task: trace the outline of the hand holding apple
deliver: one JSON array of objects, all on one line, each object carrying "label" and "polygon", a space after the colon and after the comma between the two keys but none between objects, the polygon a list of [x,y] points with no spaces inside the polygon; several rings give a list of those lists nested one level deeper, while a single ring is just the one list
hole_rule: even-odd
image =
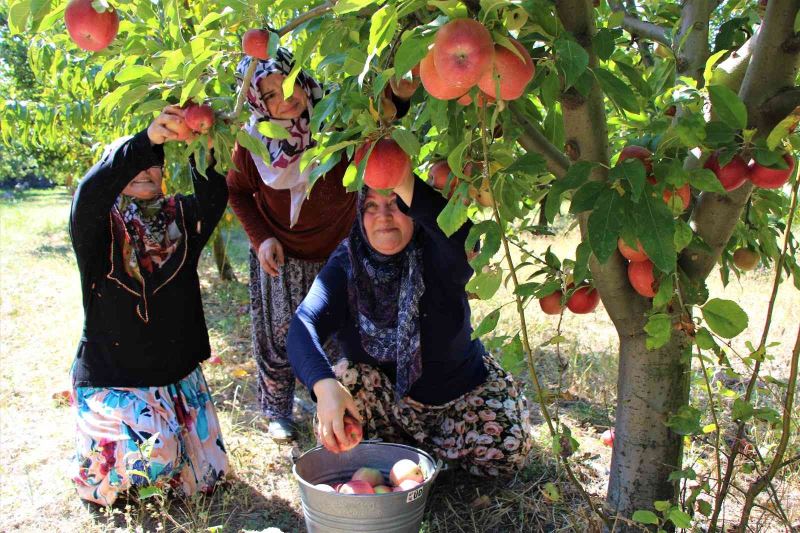
[{"label": "hand holding apple", "polygon": [[153,145],[163,144],[168,141],[186,140],[186,138],[181,138],[184,134],[184,130],[188,130],[183,117],[183,110],[176,106],[170,105],[163,109],[161,113],[152,121],[147,130],[148,137]]},{"label": "hand holding apple", "polygon": [[360,425],[361,419],[357,407],[348,389],[337,380],[333,378],[328,378],[317,381],[313,386],[313,390],[317,398],[318,435],[324,447],[334,453],[339,453],[355,446],[358,442],[352,443],[351,437],[346,430],[345,423],[345,414],[349,413]]}]

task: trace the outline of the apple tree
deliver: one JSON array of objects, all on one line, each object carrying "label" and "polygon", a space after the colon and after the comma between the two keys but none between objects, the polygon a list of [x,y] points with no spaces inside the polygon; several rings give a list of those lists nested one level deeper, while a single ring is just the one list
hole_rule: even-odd
[{"label": "apple tree", "polygon": [[[67,1],[10,0],[7,16],[10,31],[29,43],[28,61],[43,91],[35,105],[12,100],[2,118],[2,140],[21,139],[36,146],[57,145],[64,135],[82,139],[80,150],[90,152],[113,137],[142,127],[166,104],[206,103],[216,112],[213,129],[169,149],[171,187],[186,187],[185,155],[207,158],[207,138],[213,139],[219,167],[227,168],[234,141],[256,152],[264,149],[239,127],[248,116],[234,79],[244,33],[252,29],[247,52],[272,54],[279,44],[293,50],[297,65],[284,84],[289,89],[300,68],[312,70],[328,91],[311,116],[317,146],[305,153],[303,165],[315,165],[311,180],[362,149],[343,180],[353,191],[361,185],[378,140],[396,143],[450,200],[438,223],[450,234],[470,218],[475,224],[466,247],[482,241],[468,290],[490,301],[505,281],[511,290],[519,318],[519,332],[503,346],[504,364],[526,361],[558,461],[600,519],[620,530],[687,528],[697,522],[716,532],[736,474],[749,468],[759,475],[742,489],[739,528],[745,532],[755,501],[785,465],[797,423],[794,406],[800,338],[792,350],[788,381],[768,380],[782,407],[778,410],[763,402],[762,363],[779,349],[768,342],[776,292],[800,289],[795,222],[798,184],[795,160],[800,140],[793,130],[800,117],[800,88],[796,87],[800,52],[800,0],[686,0],[682,2],[621,0],[438,0],[303,2],[297,0],[195,1],[95,0],[77,23],[86,34],[70,38],[64,24]],[[619,371],[611,472],[606,503],[599,503],[581,487],[571,465],[578,445],[567,426],[553,415],[535,370],[526,317],[533,313],[592,312],[600,298],[619,336]],[[718,268],[724,282],[761,262],[774,270],[774,288],[762,337],[747,344],[749,353],[738,353],[730,342],[748,326],[748,315],[740,304],[711,295],[705,281]],[[575,217],[582,240],[570,258],[530,249],[530,235],[548,233],[557,217]],[[412,97],[410,112],[400,121],[384,91],[420,77],[423,85]],[[703,465],[683,465],[685,444],[707,448]],[[748,452],[768,430],[779,436],[766,457]],[[499,307],[477,326],[478,335],[495,330]],[[721,374],[747,383],[741,393],[726,387]],[[275,137],[285,132],[266,123],[263,133]]]}]

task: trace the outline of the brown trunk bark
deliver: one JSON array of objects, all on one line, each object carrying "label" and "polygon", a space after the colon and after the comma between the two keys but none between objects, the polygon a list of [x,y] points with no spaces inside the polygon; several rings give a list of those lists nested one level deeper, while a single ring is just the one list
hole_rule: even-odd
[{"label": "brown trunk bark", "polygon": [[[618,403],[616,413],[615,436],[608,492],[608,503],[620,515],[629,517],[638,509],[652,510],[654,500],[674,500],[676,492],[675,484],[667,480],[671,472],[681,469],[682,455],[682,437],[665,425],[670,416],[686,403],[689,391],[689,367],[681,356],[684,346],[684,339],[676,333],[670,343],[658,350],[648,350],[645,345],[646,337],[640,324],[635,335],[620,335],[620,353],[618,379]],[[618,522],[617,531],[642,531],[639,527],[628,527]]]},{"label": "brown trunk bark", "polygon": [[221,232],[219,230],[215,232],[212,243],[212,249],[215,262],[220,278],[225,281],[232,281],[236,279],[233,269],[229,261],[226,251],[226,246]]}]

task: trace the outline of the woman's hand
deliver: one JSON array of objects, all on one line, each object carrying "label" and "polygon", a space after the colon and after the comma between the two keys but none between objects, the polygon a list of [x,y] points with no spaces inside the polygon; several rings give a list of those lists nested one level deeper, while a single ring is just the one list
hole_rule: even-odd
[{"label": "woman's hand", "polygon": [[276,238],[272,237],[263,241],[259,247],[257,254],[258,259],[261,266],[264,271],[271,276],[275,277],[279,275],[279,267],[284,265],[284,252],[281,244]]},{"label": "woman's hand", "polygon": [[184,124],[183,110],[176,106],[171,105],[164,108],[161,113],[152,121],[147,130],[148,137],[152,145],[162,144],[168,141],[179,140],[179,131],[189,128]]},{"label": "woman's hand", "polygon": [[327,378],[318,381],[313,385],[313,390],[317,398],[318,435],[324,447],[333,453],[339,453],[355,446],[358,442],[352,442],[350,435],[346,432],[344,419],[347,412],[360,424],[361,420],[357,407],[348,389],[337,380],[332,378]]},{"label": "woman's hand", "polygon": [[395,193],[405,204],[405,205],[410,207],[413,198],[414,184],[415,176],[410,170],[399,184],[393,189]]}]

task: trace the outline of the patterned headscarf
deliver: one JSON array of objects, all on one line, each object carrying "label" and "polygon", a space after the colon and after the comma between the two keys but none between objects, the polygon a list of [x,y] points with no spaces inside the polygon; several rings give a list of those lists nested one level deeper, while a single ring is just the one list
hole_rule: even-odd
[{"label": "patterned headscarf", "polygon": [[362,346],[367,353],[381,363],[396,363],[395,391],[397,398],[403,397],[422,373],[422,362],[420,336],[419,303],[424,290],[421,232],[415,230],[414,236],[403,250],[390,256],[379,253],[369,244],[363,225],[363,218],[367,187],[358,194],[357,219],[346,242],[350,263],[348,275],[348,298],[351,312],[357,319]]},{"label": "patterned headscarf", "polygon": [[[313,78],[301,70],[298,75],[296,81],[308,97],[308,109],[297,119],[278,119],[271,116],[258,87],[260,80],[273,73],[279,73],[288,76],[294,65],[293,55],[284,48],[279,48],[275,57],[267,60],[258,60],[246,55],[239,63],[236,70],[237,82],[241,88],[246,73],[252,61],[258,62],[247,91],[247,101],[251,111],[251,116],[245,128],[249,134],[264,143],[270,155],[270,161],[266,162],[255,154],[250,153],[262,180],[267,186],[276,189],[287,189],[291,191],[290,227],[294,225],[299,217],[300,209],[307,191],[311,165],[301,173],[299,169],[300,158],[303,152],[316,144],[311,136],[309,121],[314,107],[322,98],[323,92],[320,86]],[[275,139],[264,136],[258,130],[258,124],[263,121],[269,121],[286,129],[289,133],[289,139]]]}]

